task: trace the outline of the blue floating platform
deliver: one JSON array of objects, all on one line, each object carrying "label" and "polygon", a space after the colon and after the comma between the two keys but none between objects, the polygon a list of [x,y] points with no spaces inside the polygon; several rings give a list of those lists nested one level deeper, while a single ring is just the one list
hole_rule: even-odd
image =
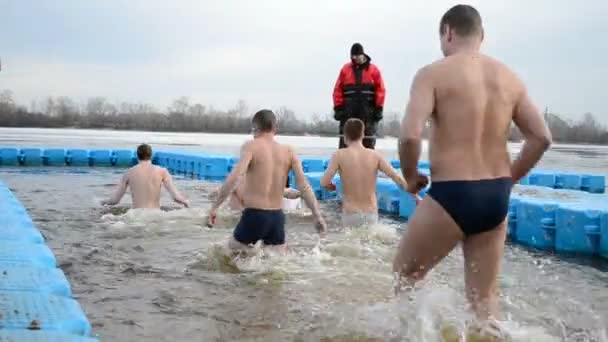
[{"label": "blue floating platform", "polygon": [[383,178],[378,178],[376,184],[376,189],[378,205],[379,210],[384,213],[396,215],[401,211],[399,209],[400,205],[400,197],[401,189],[391,179]]},{"label": "blue floating platform", "polygon": [[17,241],[21,241],[35,243],[44,243],[44,239],[41,233],[37,229],[33,228],[16,227],[8,225],[4,225],[3,222],[0,226],[0,240]]},{"label": "blue floating platform", "polygon": [[10,291],[33,292],[43,293],[66,297],[72,297],[72,292],[69,283],[65,275],[61,269],[55,268],[29,267],[17,267],[0,263],[0,291]]},{"label": "blue floating platform", "polygon": [[580,175],[574,174],[556,173],[556,180],[555,189],[565,189],[580,190],[582,187],[582,179]]},{"label": "blue floating platform", "polygon": [[70,166],[88,166],[89,164],[89,150],[85,149],[68,149],[66,153],[66,163]]},{"label": "blue floating platform", "polygon": [[604,257],[604,258],[608,259],[608,212],[603,212],[600,217],[600,241],[599,252],[600,256]]},{"label": "blue floating platform", "polygon": [[93,149],[95,150],[90,150],[89,155],[89,162],[91,166],[111,166],[112,164],[112,157],[111,152],[110,150],[98,149]]},{"label": "blue floating platform", "polygon": [[572,205],[574,206],[562,207],[558,208],[556,215],[555,249],[559,252],[563,252],[592,255],[599,253],[601,231],[600,230],[600,219],[601,211],[585,209],[587,208]]},{"label": "blue floating platform", "polygon": [[137,158],[134,150],[113,150],[111,154],[112,158],[112,165],[114,166],[127,167],[135,165],[137,162]]},{"label": "blue floating platform", "polygon": [[211,155],[203,157],[203,166],[202,170],[201,175],[203,179],[212,180],[222,180],[227,176],[231,159],[230,157],[222,156],[216,156]]},{"label": "blue floating platform", "polygon": [[316,158],[306,157],[308,158],[303,158],[301,161],[303,170],[305,173],[316,172],[324,172],[327,166],[328,160],[327,158]]},{"label": "blue floating platform", "polygon": [[586,191],[592,193],[604,193],[606,185],[605,184],[605,177],[598,175],[581,175],[581,190]]},{"label": "blue floating platform", "polygon": [[31,166],[39,166],[43,164],[42,151],[40,148],[24,148],[20,150],[21,159],[21,163],[22,165]]},{"label": "blue floating platform", "polygon": [[27,330],[0,330],[0,341],[13,342],[99,342],[99,340],[95,338],[81,336],[65,333],[53,331]]},{"label": "blue floating platform", "polygon": [[48,149],[43,149],[43,161],[44,165],[51,166],[66,166],[66,150],[58,148],[52,148]]},{"label": "blue floating platform", "polygon": [[54,268],[56,267],[56,259],[52,252],[46,245],[17,241],[0,240],[0,262],[6,262],[23,265],[28,265],[41,267]]},{"label": "blue floating platform", "polygon": [[19,165],[20,154],[18,148],[13,148],[7,147],[5,148],[0,148],[0,165],[7,166],[15,166]]},{"label": "blue floating platform", "polygon": [[39,293],[11,291],[0,291],[0,312],[2,312],[0,319],[0,324],[4,330],[24,330],[22,329],[49,331],[55,331],[83,336],[89,336],[91,333],[91,327],[79,304],[75,300],[71,299],[47,294]]}]

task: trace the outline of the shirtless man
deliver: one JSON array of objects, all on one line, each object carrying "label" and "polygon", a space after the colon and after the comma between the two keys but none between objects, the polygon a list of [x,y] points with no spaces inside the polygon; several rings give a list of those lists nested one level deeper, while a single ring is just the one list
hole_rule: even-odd
[{"label": "shirtless man", "polygon": [[[414,194],[428,183],[428,179],[417,171],[423,128],[428,119],[433,118],[429,149],[432,182],[427,196],[418,206],[399,245],[392,269],[401,280],[410,287],[453,250],[458,243],[462,243],[467,298],[480,322],[491,322],[498,317],[497,281],[506,237],[506,219],[512,184],[518,182],[540,159],[551,143],[552,137],[538,109],[532,102],[522,81],[505,65],[479,51],[484,36],[481,17],[476,9],[467,5],[457,5],[448,10],[441,19],[440,26],[441,47],[445,58],[420,69],[413,80],[409,101],[403,122],[399,148],[402,171],[410,192]],[[507,141],[512,120],[526,138],[519,157],[511,163]]]},{"label": "shirtless man", "polygon": [[281,252],[285,252],[285,232],[284,228],[285,218],[282,208],[284,192],[289,170],[294,170],[301,195],[307,205],[312,211],[318,232],[322,234],[326,233],[326,224],[320,213],[319,207],[313,192],[305,177],[302,166],[294,150],[290,146],[279,144],[274,138],[276,131],[276,118],[273,112],[269,110],[261,110],[255,114],[252,120],[254,139],[245,143],[241,148],[241,155],[239,160],[220,189],[218,197],[210,210],[208,217],[208,226],[214,225],[217,210],[234,190],[243,176],[244,184],[242,201],[245,208],[229,242],[229,247],[234,250],[249,250],[251,245],[256,243],[261,239],[266,246],[274,247]]},{"label": "shirtless man", "polygon": [[320,182],[321,186],[331,191],[337,189],[332,180],[338,171],[342,185],[343,199],[342,226],[347,227],[356,227],[373,225],[378,222],[378,213],[376,191],[377,172],[381,171],[389,177],[403,189],[407,189],[407,184],[394,168],[376,151],[364,147],[363,140],[365,128],[362,120],[352,118],[347,120],[344,126],[344,137],[347,148],[341,149],[334,153]]},{"label": "shirtless man", "polygon": [[138,164],[130,169],[122,178],[119,187],[110,200],[102,201],[102,205],[114,205],[120,202],[126,191],[130,186],[133,208],[149,208],[160,209],[160,198],[161,186],[164,186],[171,195],[174,201],[189,208],[189,201],[178,192],[173,183],[172,178],[168,171],[164,168],[156,166],[151,163],[152,151],[151,147],[145,143],[137,147]]}]

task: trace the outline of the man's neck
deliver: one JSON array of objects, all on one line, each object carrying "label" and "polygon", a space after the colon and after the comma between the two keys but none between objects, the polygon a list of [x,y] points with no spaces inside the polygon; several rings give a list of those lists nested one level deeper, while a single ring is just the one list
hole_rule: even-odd
[{"label": "man's neck", "polygon": [[275,134],[271,132],[263,132],[261,133],[257,133],[254,138],[257,139],[273,139]]},{"label": "man's neck", "polygon": [[139,163],[141,165],[149,165],[151,164],[151,160],[139,160],[138,164]]},{"label": "man's neck", "polygon": [[363,140],[357,140],[359,141],[351,142],[349,143],[347,147],[350,148],[356,148],[354,149],[364,148],[362,141]]},{"label": "man's neck", "polygon": [[451,52],[450,55],[463,54],[476,54],[480,52],[480,45],[478,42],[466,39],[462,39],[459,43],[454,46],[453,47]]}]

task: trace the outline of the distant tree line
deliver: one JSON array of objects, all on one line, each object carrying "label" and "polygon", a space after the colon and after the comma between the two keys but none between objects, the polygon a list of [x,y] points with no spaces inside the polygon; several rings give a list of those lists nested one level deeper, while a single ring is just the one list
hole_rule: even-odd
[{"label": "distant tree line", "polygon": [[[227,110],[220,110],[197,103],[192,104],[187,97],[177,98],[164,112],[151,105],[142,103],[125,103],[115,104],[102,97],[89,98],[85,103],[78,103],[67,97],[50,97],[40,103],[33,102],[29,108],[15,103],[12,92],[4,89],[0,94],[0,127],[80,128],[185,132],[239,133],[249,133],[251,128],[250,120],[253,112],[244,101],[239,101],[234,107]],[[545,116],[555,141],[573,143],[608,144],[608,131],[589,113],[585,114],[581,120],[576,122],[567,121],[546,111]],[[338,124],[331,114],[322,115],[314,114],[310,120],[303,120],[286,106],[273,109],[278,116],[280,134],[335,136],[338,131]],[[399,136],[401,114],[392,112],[387,112],[379,127],[379,136]],[[511,139],[517,141],[522,138],[521,133],[514,127],[511,133]]]}]

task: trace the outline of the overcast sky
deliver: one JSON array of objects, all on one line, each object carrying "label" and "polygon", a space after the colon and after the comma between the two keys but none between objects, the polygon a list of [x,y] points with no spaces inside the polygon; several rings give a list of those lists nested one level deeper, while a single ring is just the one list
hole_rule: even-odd
[{"label": "overcast sky", "polygon": [[[0,89],[11,89],[19,102],[28,105],[47,96],[69,96],[79,100],[94,96],[103,96],[114,102],[123,101],[148,102],[163,110],[178,96],[188,96],[190,101],[227,109],[241,99],[246,100],[251,108],[288,106],[302,117],[330,112],[332,107],[331,93],[340,68],[349,58],[350,45],[359,41],[383,73],[387,90],[385,110],[403,113],[412,77],[418,68],[441,57],[438,38],[438,22],[442,14],[459,1],[379,0],[314,0],[300,1],[276,0],[237,1],[227,0],[160,1],[154,0],[16,0],[0,2],[0,55],[3,65],[0,74]],[[539,106],[577,118],[584,112],[591,112],[608,124],[608,111],[606,107],[608,68],[605,60],[608,55],[608,1],[523,0],[491,1],[469,1],[480,10],[486,30],[485,52],[505,61],[527,82],[530,91]]]}]

